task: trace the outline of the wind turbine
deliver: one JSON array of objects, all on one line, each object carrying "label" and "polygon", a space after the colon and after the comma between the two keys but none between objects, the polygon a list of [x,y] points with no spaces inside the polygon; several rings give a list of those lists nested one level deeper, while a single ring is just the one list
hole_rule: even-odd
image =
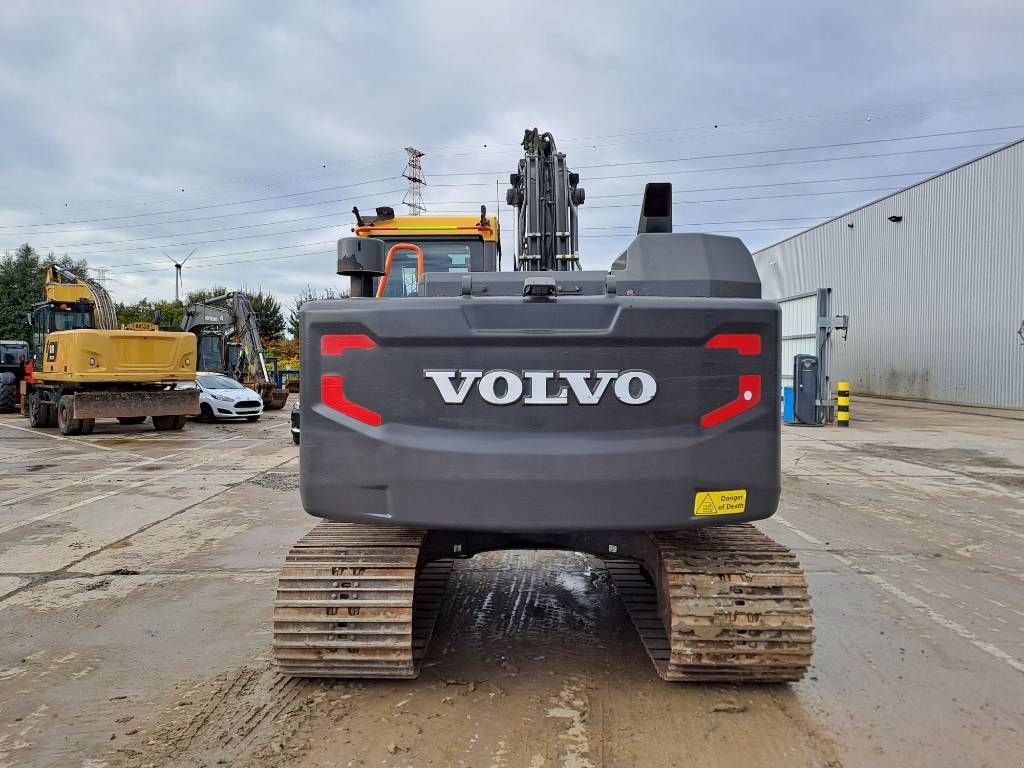
[{"label": "wind turbine", "polygon": [[193,249],[180,263],[164,252],[163,253],[174,265],[176,270],[175,281],[175,303],[179,302],[179,298],[181,283],[181,273],[182,267],[195,252],[198,249]]}]

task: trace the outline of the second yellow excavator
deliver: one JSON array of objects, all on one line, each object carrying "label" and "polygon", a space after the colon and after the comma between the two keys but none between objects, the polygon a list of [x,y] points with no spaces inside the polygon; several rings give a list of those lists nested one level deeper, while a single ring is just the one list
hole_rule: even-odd
[{"label": "second yellow excavator", "polygon": [[156,324],[135,323],[119,328],[110,294],[95,280],[83,279],[55,264],[47,268],[44,300],[35,306],[31,315],[33,357],[21,385],[22,412],[34,427],[57,427],[63,435],[90,434],[97,418],[115,418],[123,424],[140,424],[150,417],[156,430],[182,429],[188,416],[200,413],[196,384],[196,337],[191,333],[161,331]]}]

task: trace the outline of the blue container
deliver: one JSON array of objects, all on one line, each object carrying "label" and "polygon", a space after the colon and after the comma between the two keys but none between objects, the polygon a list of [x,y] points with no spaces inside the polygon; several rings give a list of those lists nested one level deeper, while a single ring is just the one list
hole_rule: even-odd
[{"label": "blue container", "polygon": [[786,423],[793,423],[795,419],[794,416],[794,392],[793,387],[783,387],[783,421]]}]

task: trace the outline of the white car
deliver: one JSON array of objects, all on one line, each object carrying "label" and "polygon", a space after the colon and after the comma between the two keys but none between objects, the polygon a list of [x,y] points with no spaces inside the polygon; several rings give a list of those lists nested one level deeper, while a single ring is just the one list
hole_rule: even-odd
[{"label": "white car", "polygon": [[229,376],[207,372],[198,372],[196,381],[200,394],[201,419],[208,421],[231,418],[244,418],[251,422],[257,421],[263,413],[263,401],[257,392],[244,386]]}]

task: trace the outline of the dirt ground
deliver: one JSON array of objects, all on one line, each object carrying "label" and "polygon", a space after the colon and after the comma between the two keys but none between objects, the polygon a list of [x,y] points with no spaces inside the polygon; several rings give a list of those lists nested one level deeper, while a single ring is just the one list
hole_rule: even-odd
[{"label": "dirt ground", "polygon": [[16,415],[0,419],[0,768],[188,766],[471,766],[475,767],[840,766],[1020,766],[1024,749],[1024,421],[859,401],[853,429],[784,429],[784,499],[778,515],[760,527],[797,551],[809,574],[818,624],[815,664],[807,680],[793,686],[676,686],[657,679],[599,561],[572,552],[491,553],[458,564],[421,678],[408,682],[326,682],[286,680],[268,662],[275,570],[289,545],[314,524],[301,510],[297,490],[298,451],[289,438],[286,411],[271,413],[257,424],[189,424],[181,434],[101,423],[90,437],[60,438],[53,430],[33,431]]}]

